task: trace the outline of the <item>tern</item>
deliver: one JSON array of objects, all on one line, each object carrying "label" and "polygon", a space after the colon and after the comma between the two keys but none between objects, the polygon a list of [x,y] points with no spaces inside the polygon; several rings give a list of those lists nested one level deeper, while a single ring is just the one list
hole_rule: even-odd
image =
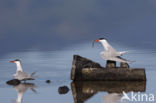
[{"label": "tern", "polygon": [[123,54],[128,53],[128,51],[117,52],[107,41],[105,38],[100,38],[96,40],[94,40],[93,45],[93,47],[95,42],[99,42],[103,45],[104,49],[103,53],[102,51],[101,53],[101,57],[106,60],[115,61],[119,62],[130,63],[134,61],[130,61],[125,59],[121,57]]},{"label": "tern", "polygon": [[9,62],[16,63],[17,68],[16,72],[17,73],[13,75],[14,79],[17,79],[21,81],[32,80],[36,79],[34,77],[35,72],[31,73],[32,74],[27,74],[27,73],[23,71],[21,64],[21,61],[18,59],[14,60]]}]

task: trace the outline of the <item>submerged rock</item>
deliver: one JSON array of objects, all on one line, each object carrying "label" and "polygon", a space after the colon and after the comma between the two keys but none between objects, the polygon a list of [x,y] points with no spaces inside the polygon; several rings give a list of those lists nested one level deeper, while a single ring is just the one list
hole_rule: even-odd
[{"label": "submerged rock", "polygon": [[66,86],[62,86],[58,88],[59,95],[60,94],[65,94],[69,92],[69,88]]},{"label": "submerged rock", "polygon": [[18,85],[22,82],[17,79],[12,79],[14,80],[10,80],[6,82],[8,85]]}]

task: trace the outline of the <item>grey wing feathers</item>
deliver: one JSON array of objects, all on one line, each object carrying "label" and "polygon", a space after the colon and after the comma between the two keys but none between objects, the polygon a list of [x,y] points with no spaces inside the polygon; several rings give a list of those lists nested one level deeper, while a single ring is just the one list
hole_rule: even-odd
[{"label": "grey wing feathers", "polygon": [[16,75],[15,73],[14,78],[19,80],[23,80],[23,79],[28,77],[28,74],[25,72],[18,71],[17,73],[16,71]]},{"label": "grey wing feathers", "polygon": [[35,72],[34,72],[30,74],[30,75],[25,72],[18,71],[14,77],[15,79],[22,80],[34,80],[33,74],[34,76]]},{"label": "grey wing feathers", "polygon": [[129,61],[119,56],[116,57],[122,60],[127,61]]},{"label": "grey wing feathers", "polygon": [[25,72],[18,72],[18,76],[23,77],[27,77],[29,75]]},{"label": "grey wing feathers", "polygon": [[130,61],[123,58],[119,56],[115,57],[123,62],[129,63],[136,62],[134,61]]},{"label": "grey wing feathers", "polygon": [[107,48],[107,50],[113,52],[117,52],[113,47],[109,45]]},{"label": "grey wing feathers", "polygon": [[36,72],[34,72],[30,74],[31,78]]}]

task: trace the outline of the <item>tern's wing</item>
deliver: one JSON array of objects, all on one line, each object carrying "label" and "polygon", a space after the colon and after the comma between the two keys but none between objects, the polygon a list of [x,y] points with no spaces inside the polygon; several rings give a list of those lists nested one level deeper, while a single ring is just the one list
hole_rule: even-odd
[{"label": "tern's wing", "polygon": [[106,46],[106,50],[111,51],[117,52],[116,51],[111,45],[107,45],[109,46]]},{"label": "tern's wing", "polygon": [[109,43],[107,44],[103,44],[104,49],[107,51],[113,52],[117,52]]},{"label": "tern's wing", "polygon": [[111,54],[113,56],[120,56],[120,55],[112,46],[108,44],[109,45],[104,46],[105,51],[108,52],[110,53],[108,54]]},{"label": "tern's wing", "polygon": [[116,61],[118,62],[131,63],[136,61],[130,61],[123,58],[119,56],[115,56],[117,55],[110,52],[106,51],[103,52],[101,52],[101,57],[106,60]]},{"label": "tern's wing", "polygon": [[117,57],[118,55],[118,54],[114,52],[104,51],[100,53],[102,58],[106,60],[108,60],[112,58],[113,57]]},{"label": "tern's wing", "polygon": [[123,58],[119,56],[117,56],[111,59],[115,59],[113,60],[115,61],[121,62],[130,63],[134,61],[130,61]]},{"label": "tern's wing", "polygon": [[19,75],[20,76],[24,78],[27,78],[28,76],[29,75],[25,72],[20,72]]},{"label": "tern's wing", "polygon": [[23,72],[19,71],[18,71],[14,77],[16,79],[22,80],[26,78],[28,78],[29,75],[25,72],[21,71]]}]

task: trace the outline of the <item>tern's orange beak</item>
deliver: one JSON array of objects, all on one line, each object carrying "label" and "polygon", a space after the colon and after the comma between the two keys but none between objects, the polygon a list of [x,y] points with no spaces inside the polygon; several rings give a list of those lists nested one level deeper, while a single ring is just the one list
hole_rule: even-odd
[{"label": "tern's orange beak", "polygon": [[15,63],[14,59],[13,61],[10,61],[11,63]]},{"label": "tern's orange beak", "polygon": [[99,40],[95,40],[95,42],[99,42]]},{"label": "tern's orange beak", "polygon": [[97,42],[99,42],[99,40],[94,40],[92,44],[92,47],[94,47],[94,43]]}]

